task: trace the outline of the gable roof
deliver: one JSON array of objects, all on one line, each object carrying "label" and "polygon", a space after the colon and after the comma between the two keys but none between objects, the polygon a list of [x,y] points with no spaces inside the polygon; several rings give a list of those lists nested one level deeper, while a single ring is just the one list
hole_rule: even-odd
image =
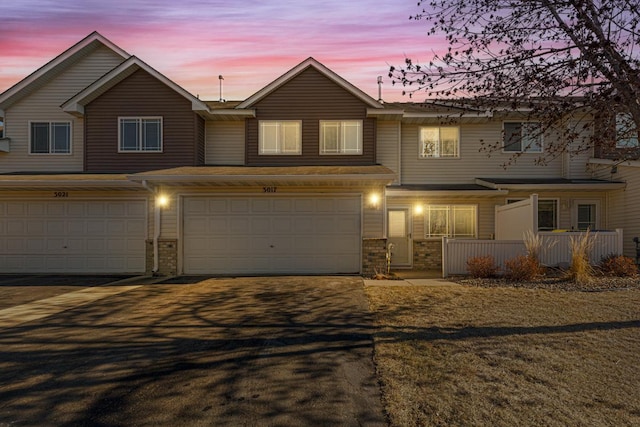
[{"label": "gable roof", "polygon": [[248,108],[252,106],[257,102],[264,98],[277,89],[282,86],[308,68],[312,67],[326,77],[368,105],[373,108],[384,108],[381,104],[361,90],[347,81],[325,66],[310,56],[305,60],[242,102],[235,108]]},{"label": "gable roof", "polygon": [[131,57],[128,53],[97,32],[95,31],[77,43],[66,50],[62,53],[4,92],[0,96],[0,110],[4,109],[35,90],[54,76],[61,72],[78,59],[93,51],[101,46],[105,46],[124,59]]},{"label": "gable roof", "polygon": [[136,56],[132,56],[116,67],[61,105],[62,110],[78,117],[84,116],[84,106],[101,95],[132,74],[136,71],[142,69],[179,94],[191,102],[193,110],[197,112],[208,113],[209,109],[205,102],[200,100],[189,92],[147,64]]}]

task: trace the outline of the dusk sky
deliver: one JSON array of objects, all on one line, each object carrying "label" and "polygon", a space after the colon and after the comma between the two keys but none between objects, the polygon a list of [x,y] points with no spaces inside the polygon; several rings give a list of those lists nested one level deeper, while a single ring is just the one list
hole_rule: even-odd
[{"label": "dusk sky", "polygon": [[176,1],[172,0],[1,0],[0,8],[0,92],[4,91],[72,45],[96,30],[129,53],[138,57],[189,91],[207,100],[219,99],[219,74],[224,76],[224,98],[231,100],[246,98],[308,57],[312,56],[373,97],[377,98],[376,76],[384,76],[383,97],[386,101],[408,100],[399,86],[393,87],[387,76],[389,65],[402,65],[406,56],[428,62],[434,52],[443,48],[427,40],[425,22],[409,20],[409,16],[419,11],[416,0],[367,1],[361,0],[260,0],[253,1],[205,0]]}]

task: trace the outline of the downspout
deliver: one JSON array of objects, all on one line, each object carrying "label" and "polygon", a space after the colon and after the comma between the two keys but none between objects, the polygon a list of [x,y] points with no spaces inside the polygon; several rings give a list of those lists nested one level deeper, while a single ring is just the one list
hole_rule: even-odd
[{"label": "downspout", "polygon": [[160,207],[155,199],[157,194],[155,190],[148,184],[146,180],[143,180],[142,183],[143,187],[152,193],[154,197],[154,224],[153,247],[153,267],[152,272],[155,276],[159,269],[159,262],[158,243],[160,234],[161,226],[161,212]]}]

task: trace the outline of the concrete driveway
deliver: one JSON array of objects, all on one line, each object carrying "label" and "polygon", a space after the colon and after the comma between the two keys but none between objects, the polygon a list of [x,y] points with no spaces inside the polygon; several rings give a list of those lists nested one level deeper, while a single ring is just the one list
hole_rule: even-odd
[{"label": "concrete driveway", "polygon": [[372,360],[372,325],[361,278],[352,277],[278,277],[274,278],[186,279],[150,285],[98,286],[82,290],[94,297],[77,303],[61,294],[54,299],[61,309],[37,320],[7,324],[0,331],[0,425],[38,426],[42,425],[141,426],[151,425],[298,426],[309,425],[386,426]]}]

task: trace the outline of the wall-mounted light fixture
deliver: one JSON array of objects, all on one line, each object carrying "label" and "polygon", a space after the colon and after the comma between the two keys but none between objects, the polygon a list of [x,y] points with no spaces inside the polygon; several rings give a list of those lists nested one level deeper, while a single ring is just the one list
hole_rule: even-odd
[{"label": "wall-mounted light fixture", "polygon": [[377,193],[371,193],[369,196],[369,205],[374,208],[376,208],[380,207],[380,205],[381,199],[379,194]]},{"label": "wall-mounted light fixture", "polygon": [[422,204],[416,204],[414,207],[413,211],[415,215],[420,215],[423,213],[424,209]]},{"label": "wall-mounted light fixture", "polygon": [[169,203],[169,199],[168,196],[164,195],[158,195],[156,199],[156,203],[159,208],[163,208],[167,207]]}]

